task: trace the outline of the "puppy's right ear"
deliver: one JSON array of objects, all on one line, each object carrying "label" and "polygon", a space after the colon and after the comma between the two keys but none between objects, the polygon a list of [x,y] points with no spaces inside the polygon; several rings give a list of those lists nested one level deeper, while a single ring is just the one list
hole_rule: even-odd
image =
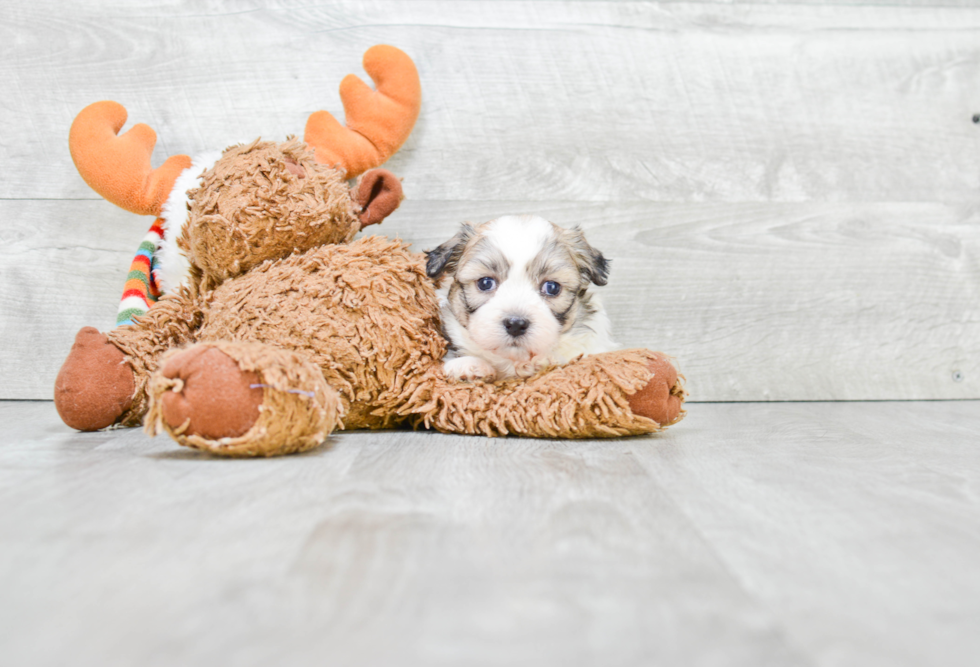
[{"label": "puppy's right ear", "polygon": [[424,251],[427,257],[426,272],[431,279],[438,280],[444,273],[454,271],[466,244],[476,233],[474,227],[468,223],[463,223],[459,231],[450,239],[433,250]]}]

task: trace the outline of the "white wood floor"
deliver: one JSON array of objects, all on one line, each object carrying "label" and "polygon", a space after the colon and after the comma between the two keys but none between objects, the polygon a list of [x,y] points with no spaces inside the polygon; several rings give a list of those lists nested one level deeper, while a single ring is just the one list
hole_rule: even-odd
[{"label": "white wood floor", "polygon": [[0,402],[0,665],[417,665],[975,665],[980,645],[980,401],[945,402],[694,404],[687,420],[661,436],[613,441],[492,440],[407,432],[343,433],[308,455],[277,459],[233,461],[208,457],[134,430],[79,435],[62,426],[49,402]]}]

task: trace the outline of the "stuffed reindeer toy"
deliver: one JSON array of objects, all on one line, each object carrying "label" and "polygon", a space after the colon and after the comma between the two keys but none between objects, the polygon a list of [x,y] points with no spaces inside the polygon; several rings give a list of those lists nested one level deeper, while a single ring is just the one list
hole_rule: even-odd
[{"label": "stuffed reindeer toy", "polygon": [[654,432],[681,419],[685,392],[667,356],[645,350],[618,351],[580,358],[527,378],[496,382],[452,382],[443,375],[441,362],[446,352],[434,287],[426,272],[426,257],[398,241],[376,236],[354,239],[363,227],[379,223],[397,208],[403,195],[400,180],[379,168],[408,138],[421,106],[420,82],[414,64],[400,49],[381,45],[367,50],[363,66],[376,85],[375,91],[351,74],[340,84],[347,126],[323,111],[309,117],[303,141],[252,142],[196,159],[175,155],[153,170],[150,162],[156,134],[142,123],[119,136],[128,114],[116,102],[96,102],[77,115],[70,132],[71,154],[83,179],[108,201],[137,214],[158,216],[137,260],[146,272],[132,271],[120,311],[124,324],[104,334],[89,326],[80,330],[55,384],[55,405],[66,425],[83,431],[143,424],[152,435],[165,430],[180,444],[228,456],[276,455],[316,448],[333,429],[386,428],[408,425],[455,433],[571,438],[634,435]]}]

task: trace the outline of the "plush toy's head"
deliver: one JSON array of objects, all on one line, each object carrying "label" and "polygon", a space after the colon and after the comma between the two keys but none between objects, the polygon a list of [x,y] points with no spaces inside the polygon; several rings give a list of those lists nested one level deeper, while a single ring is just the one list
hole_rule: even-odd
[{"label": "plush toy's head", "polygon": [[[242,274],[267,260],[280,258],[324,244],[348,243],[366,225],[380,222],[399,206],[402,192],[399,180],[387,170],[375,169],[363,174],[353,190],[338,169],[317,162],[313,151],[296,138],[282,143],[256,141],[227,149],[215,163],[200,174],[197,187],[189,190],[181,206],[165,211],[171,228],[182,229],[176,245],[189,262],[191,284],[202,289],[211,289],[225,280]],[[161,247],[161,270],[166,273],[171,268],[167,266],[169,243]]]},{"label": "plush toy's head", "polygon": [[[346,113],[347,127],[323,110],[309,116],[303,142],[293,138],[281,143],[257,141],[195,158],[174,155],[156,170],[149,163],[157,135],[142,123],[119,135],[128,113],[121,105],[105,100],[88,106],[74,119],[69,138],[71,153],[80,174],[92,188],[117,205],[135,213],[159,215],[161,232],[154,259],[154,275],[165,292],[185,283],[193,289],[209,289],[264,262],[323,244],[348,242],[364,226],[382,221],[401,201],[401,184],[390,172],[376,169],[405,142],[418,115],[421,95],[417,70],[408,56],[396,48],[382,45],[367,50],[363,65],[378,87],[374,91],[352,74],[343,79],[340,91]],[[345,180],[362,176],[352,189]]]},{"label": "plush toy's head", "polygon": [[241,274],[269,259],[276,259],[325,243],[349,242],[361,227],[349,187],[338,170],[318,163],[302,142],[293,139],[281,144],[257,141],[227,149],[217,161],[200,176],[199,185],[188,192],[181,232],[177,245],[190,262],[194,282],[204,289],[213,288],[225,280]]}]

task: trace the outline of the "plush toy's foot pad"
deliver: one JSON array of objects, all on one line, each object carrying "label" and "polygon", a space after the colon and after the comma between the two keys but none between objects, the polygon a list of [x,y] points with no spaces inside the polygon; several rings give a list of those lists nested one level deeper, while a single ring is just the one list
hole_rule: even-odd
[{"label": "plush toy's foot pad", "polygon": [[106,336],[93,327],[85,327],[78,332],[73,345],[56,379],[54,391],[55,406],[64,423],[72,428],[84,431],[94,431],[115,424],[132,405],[135,388],[134,375],[122,352],[108,341]]},{"label": "plush toy's foot pad", "polygon": [[160,398],[163,418],[170,428],[187,436],[196,435],[209,439],[232,438],[245,434],[257,421],[263,394],[257,373],[242,371],[236,362],[216,347],[195,347],[169,358],[161,370],[163,377],[177,381]]},{"label": "plush toy's foot pad", "polygon": [[678,379],[678,373],[669,360],[661,355],[649,360],[647,365],[653,376],[646,386],[627,398],[630,408],[634,414],[654,420],[662,426],[666,426],[675,423],[681,414],[685,393]]},{"label": "plush toy's foot pad", "polygon": [[210,341],[168,354],[162,361],[161,368],[151,377],[148,391],[150,403],[145,425],[151,436],[166,431],[180,444],[225,456],[271,456],[305,451],[319,445],[338,424],[342,407],[339,396],[326,382],[320,369],[301,354],[258,343]]}]

